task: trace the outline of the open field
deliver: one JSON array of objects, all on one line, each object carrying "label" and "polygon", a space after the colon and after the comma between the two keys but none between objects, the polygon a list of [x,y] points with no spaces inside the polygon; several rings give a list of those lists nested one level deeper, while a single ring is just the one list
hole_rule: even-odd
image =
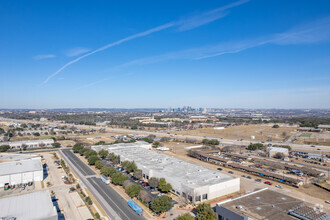
[{"label": "open field", "polygon": [[244,139],[251,139],[251,135],[255,137],[255,140],[266,141],[268,140],[268,136],[272,136],[272,141],[284,141],[286,136],[290,136],[296,134],[296,128],[291,127],[287,127],[273,128],[271,126],[261,125],[245,125],[243,126],[234,126],[226,128],[222,130],[216,130],[212,128],[194,129],[195,130],[177,131],[176,133],[182,134],[202,136],[206,136],[206,138],[221,138]]},{"label": "open field", "polygon": [[[296,139],[295,143],[307,144],[314,145],[321,145],[330,146],[330,132],[327,132],[323,133],[304,133],[298,137]],[[304,135],[304,134],[308,134],[309,135]]]},{"label": "open field", "polygon": [[52,137],[57,137],[55,136],[48,135],[36,136],[33,135],[29,136],[16,136],[11,138],[10,141],[14,141],[29,140],[35,140],[44,139],[48,139]]}]

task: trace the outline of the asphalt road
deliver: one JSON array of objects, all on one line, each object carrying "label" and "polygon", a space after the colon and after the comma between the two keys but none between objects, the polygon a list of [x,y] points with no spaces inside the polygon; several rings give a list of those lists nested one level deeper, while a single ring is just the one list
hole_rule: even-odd
[{"label": "asphalt road", "polygon": [[[77,174],[83,182],[84,179],[88,181],[87,188],[89,188],[88,185],[93,187],[93,189],[97,191],[111,208],[112,208],[121,219],[126,220],[140,220],[145,219],[141,216],[140,216],[130,208],[125,200],[111,187],[107,185],[98,177],[96,177],[97,174],[92,170],[77,157],[68,149],[65,149],[61,151],[72,163],[79,171],[82,177]],[[110,212],[113,210],[108,210],[107,206],[102,206],[107,213],[111,219],[115,219]],[[94,195],[97,200],[98,195]],[[89,189],[93,194],[93,190]],[[102,202],[99,203],[102,205]]]}]

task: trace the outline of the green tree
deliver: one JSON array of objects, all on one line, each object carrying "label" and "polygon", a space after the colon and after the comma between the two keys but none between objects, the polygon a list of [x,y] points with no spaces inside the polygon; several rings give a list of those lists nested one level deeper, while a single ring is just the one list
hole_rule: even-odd
[{"label": "green tree", "polygon": [[95,144],[96,145],[105,145],[105,141],[100,141]]},{"label": "green tree", "polygon": [[139,194],[139,193],[142,189],[142,187],[136,184],[134,184],[130,186],[126,189],[126,192],[129,196],[133,198],[133,197],[137,197]]},{"label": "green tree", "polygon": [[8,145],[1,145],[0,148],[0,152],[5,152],[9,150],[10,148],[10,146]]},{"label": "green tree", "polygon": [[89,149],[90,150],[87,150],[84,154],[85,157],[89,158],[91,156],[97,156],[97,152],[93,150]]},{"label": "green tree", "polygon": [[271,127],[273,128],[279,128],[279,125],[276,124]]},{"label": "green tree", "polygon": [[183,214],[179,216],[178,216],[177,220],[193,220],[196,218],[194,217],[188,213],[184,213],[186,214]]},{"label": "green tree", "polygon": [[94,214],[96,219],[100,219],[100,214],[97,212]]},{"label": "green tree", "polygon": [[158,196],[151,201],[151,203],[150,207],[152,211],[157,213],[160,212],[164,212],[172,208],[173,207],[172,200],[170,197],[166,196],[162,195],[164,196]]},{"label": "green tree", "polygon": [[157,141],[153,143],[152,146],[152,147],[156,148],[160,146],[160,143]]},{"label": "green tree", "polygon": [[90,205],[94,204],[93,203],[90,197],[86,197],[85,201]]},{"label": "green tree", "polygon": [[217,220],[217,216],[216,214],[211,207],[210,204],[201,203],[196,207],[197,215],[198,220]]},{"label": "green tree", "polygon": [[159,185],[158,187],[161,192],[168,192],[172,190],[172,188],[171,184],[167,183],[165,179],[163,178],[162,177],[159,181],[158,185]]},{"label": "green tree", "polygon": [[202,143],[206,145],[219,145],[219,141],[215,139],[210,140],[208,139],[203,139]]},{"label": "green tree", "polygon": [[263,144],[259,143],[254,143],[256,144],[250,144],[247,149],[250,150],[256,150],[261,148],[264,147]]},{"label": "green tree", "polygon": [[123,182],[129,178],[127,176],[122,174],[123,173],[116,173],[112,175],[111,178],[113,184],[118,185],[123,185]]},{"label": "green tree", "polygon": [[56,142],[52,144],[54,146],[52,147],[59,148],[60,148],[61,144],[57,142]]},{"label": "green tree", "polygon": [[87,153],[88,149],[84,148],[80,150],[79,149],[79,154],[82,156],[86,155],[85,154],[86,151]]},{"label": "green tree", "polygon": [[106,150],[103,149],[99,151],[98,154],[102,159],[106,158],[108,156],[109,152]]},{"label": "green tree", "polygon": [[153,143],[154,139],[147,137],[143,138],[142,139],[142,140],[149,143]]},{"label": "green tree", "polygon": [[102,175],[107,176],[112,176],[116,173],[116,169],[112,167],[107,166],[103,166],[100,171]]},{"label": "green tree", "polygon": [[100,160],[98,160],[95,162],[95,166],[97,169],[101,169],[103,166]]},{"label": "green tree", "polygon": [[137,170],[137,167],[134,161],[125,161],[121,163],[122,167],[127,171],[129,172],[133,172]]},{"label": "green tree", "polygon": [[78,153],[80,150],[84,148],[83,144],[79,143],[76,143],[72,148],[72,149],[74,153]]},{"label": "green tree", "polygon": [[92,155],[88,157],[88,161],[89,165],[95,165],[95,162],[100,160],[100,158],[99,157],[95,155]]},{"label": "green tree", "polygon": [[171,191],[172,189],[172,187],[170,183],[168,183],[162,187],[161,192],[165,192],[166,193]]}]

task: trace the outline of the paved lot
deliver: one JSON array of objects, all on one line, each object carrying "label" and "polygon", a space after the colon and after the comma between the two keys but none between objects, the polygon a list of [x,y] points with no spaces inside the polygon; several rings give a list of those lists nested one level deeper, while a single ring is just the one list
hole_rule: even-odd
[{"label": "paved lot", "polygon": [[[86,216],[79,212],[69,192],[69,187],[70,189],[71,185],[67,185],[62,181],[61,176],[66,174],[65,173],[62,169],[58,169],[54,162],[54,160],[50,157],[52,157],[51,153],[44,153],[42,154],[49,168],[49,174],[45,180],[44,181],[45,183],[49,181],[53,186],[49,188],[49,190],[53,190],[56,194],[56,198],[58,198],[58,202],[59,208],[63,211],[65,218],[65,219],[69,220],[84,219],[89,219],[87,218],[91,215],[86,215]],[[78,202],[80,198],[81,203],[83,203],[79,196],[79,198],[76,198]]]},{"label": "paved lot", "polygon": [[66,156],[64,158],[68,160],[67,162],[72,164],[74,170],[78,171],[77,174],[82,181],[86,186],[92,193],[99,202],[111,219],[123,219],[128,220],[132,219],[136,220],[145,219],[138,215],[128,206],[126,201],[111,187],[102,182],[102,181],[97,175],[94,171],[93,171],[77,157],[69,150],[65,150],[61,150],[61,153]]}]

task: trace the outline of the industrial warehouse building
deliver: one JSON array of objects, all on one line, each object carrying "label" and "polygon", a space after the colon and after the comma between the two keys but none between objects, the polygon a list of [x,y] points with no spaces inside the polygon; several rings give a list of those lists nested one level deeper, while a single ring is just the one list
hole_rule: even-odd
[{"label": "industrial warehouse building", "polygon": [[284,219],[291,220],[297,219],[310,220],[327,220],[330,216],[322,211],[320,207],[312,208],[306,205],[304,201],[291,197],[281,193],[264,188],[260,190],[246,194],[236,198],[223,201],[216,204],[216,210],[219,220],[252,220],[257,219],[280,220]]},{"label": "industrial warehouse building", "polygon": [[167,182],[171,184],[175,193],[187,199],[192,202],[199,202],[212,199],[236,192],[240,191],[240,179],[204,168],[204,167],[193,164],[150,150],[152,145],[144,142],[137,142],[135,143],[126,144],[104,145],[92,146],[92,149],[97,151],[104,149],[114,153],[120,155],[121,161],[127,160],[130,161],[135,161],[138,168],[142,170],[143,176],[147,179],[152,177],[161,178],[165,178]]},{"label": "industrial warehouse building", "polygon": [[39,191],[22,195],[7,197],[0,200],[0,219],[30,219],[57,220],[58,218],[56,209],[51,200],[50,194],[48,190]]},{"label": "industrial warehouse building", "polygon": [[4,187],[5,184],[14,185],[23,184],[36,181],[42,181],[43,179],[43,169],[40,156],[32,159],[7,162],[0,163],[0,187]]},{"label": "industrial warehouse building", "polygon": [[39,140],[30,140],[18,141],[0,142],[0,145],[9,145],[11,149],[19,150],[20,149],[27,148],[31,148],[48,147],[52,147],[52,145],[54,142],[54,140],[52,139],[41,139]]},{"label": "industrial warehouse building", "polygon": [[277,153],[281,153],[282,154],[286,157],[289,156],[289,150],[287,148],[275,147],[270,147],[269,150],[269,157],[274,157]]}]

